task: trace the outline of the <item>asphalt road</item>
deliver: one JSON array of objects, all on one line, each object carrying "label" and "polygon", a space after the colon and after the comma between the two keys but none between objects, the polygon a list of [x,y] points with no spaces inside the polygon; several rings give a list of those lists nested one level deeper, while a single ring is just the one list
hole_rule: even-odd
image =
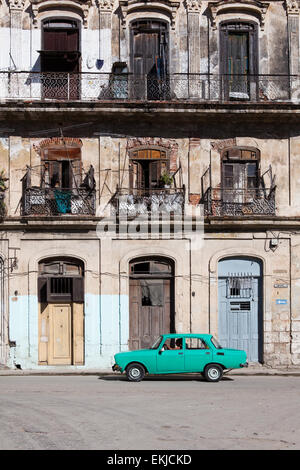
[{"label": "asphalt road", "polygon": [[141,449],[190,450],[271,450],[300,450],[300,402],[299,397],[300,377],[225,376],[220,383],[208,383],[197,377],[150,377],[139,383],[129,383],[122,376],[0,376],[0,450],[137,450]]}]

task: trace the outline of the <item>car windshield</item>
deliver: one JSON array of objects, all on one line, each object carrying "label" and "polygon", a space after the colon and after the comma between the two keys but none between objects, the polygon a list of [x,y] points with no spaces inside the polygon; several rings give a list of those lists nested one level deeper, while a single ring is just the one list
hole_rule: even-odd
[{"label": "car windshield", "polygon": [[162,337],[163,336],[159,336],[154,342],[151,348],[152,349],[157,349],[160,343],[161,343]]},{"label": "car windshield", "polygon": [[219,342],[218,342],[216,338],[212,337],[211,340],[211,341],[216,348],[219,349],[223,349]]}]

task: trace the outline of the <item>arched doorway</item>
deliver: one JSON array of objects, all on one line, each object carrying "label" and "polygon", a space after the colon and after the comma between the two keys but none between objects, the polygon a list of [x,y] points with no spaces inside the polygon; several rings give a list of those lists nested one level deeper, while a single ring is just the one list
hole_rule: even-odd
[{"label": "arched doorway", "polygon": [[263,310],[262,263],[258,258],[246,257],[231,257],[220,260],[218,264],[218,334],[220,343],[226,348],[242,349],[246,351],[249,362],[262,362],[263,344]]},{"label": "arched doorway", "polygon": [[157,257],[145,257],[136,259],[131,261],[130,266],[129,297],[130,310],[129,331],[129,349],[132,350],[151,347],[156,337],[161,334],[175,332],[174,293],[174,265],[173,261],[167,258]]},{"label": "arched doorway", "polygon": [[38,291],[39,309],[39,363],[50,365],[80,365],[84,363],[84,267],[82,262],[73,258],[53,258],[44,260],[39,263]]}]

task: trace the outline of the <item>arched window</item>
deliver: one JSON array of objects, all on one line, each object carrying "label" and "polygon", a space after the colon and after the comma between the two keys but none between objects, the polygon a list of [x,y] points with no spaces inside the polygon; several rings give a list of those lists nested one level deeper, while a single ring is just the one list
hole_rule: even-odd
[{"label": "arched window", "polygon": [[258,195],[259,181],[260,177],[259,164],[260,154],[257,149],[249,147],[236,147],[224,150],[221,157],[222,161],[221,170],[221,177],[222,199],[223,203],[250,204]]},{"label": "arched window", "polygon": [[135,189],[150,190],[159,188],[161,185],[161,178],[164,173],[168,173],[169,169],[169,157],[166,151],[159,148],[138,148],[140,149],[135,149],[130,152],[130,188]]},{"label": "arched window", "polygon": [[259,165],[260,155],[258,149],[247,147],[242,148],[236,147],[235,148],[227,149],[222,153],[222,173],[221,177],[223,189],[240,189],[249,190],[258,188],[259,184]]},{"label": "arched window", "polygon": [[43,146],[41,150],[41,159],[43,163],[42,170],[42,185],[46,187],[62,189],[73,189],[81,184],[82,169],[81,154],[81,143],[65,138],[67,139],[56,139]]},{"label": "arched window", "polygon": [[84,268],[83,263],[79,260],[71,258],[52,258],[41,261],[39,264],[39,274],[38,283],[39,301],[48,303],[51,302],[83,302],[84,298],[84,286],[83,282],[84,272]]}]

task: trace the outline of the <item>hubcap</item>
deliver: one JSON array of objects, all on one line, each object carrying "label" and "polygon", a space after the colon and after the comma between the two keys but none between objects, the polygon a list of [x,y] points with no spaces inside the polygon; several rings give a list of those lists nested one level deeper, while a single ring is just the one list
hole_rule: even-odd
[{"label": "hubcap", "polygon": [[130,372],[130,375],[134,378],[136,378],[140,376],[140,370],[137,368],[132,368]]},{"label": "hubcap", "polygon": [[210,368],[208,372],[209,379],[210,378],[214,380],[218,379],[220,375],[220,373],[218,369],[216,368]]}]

